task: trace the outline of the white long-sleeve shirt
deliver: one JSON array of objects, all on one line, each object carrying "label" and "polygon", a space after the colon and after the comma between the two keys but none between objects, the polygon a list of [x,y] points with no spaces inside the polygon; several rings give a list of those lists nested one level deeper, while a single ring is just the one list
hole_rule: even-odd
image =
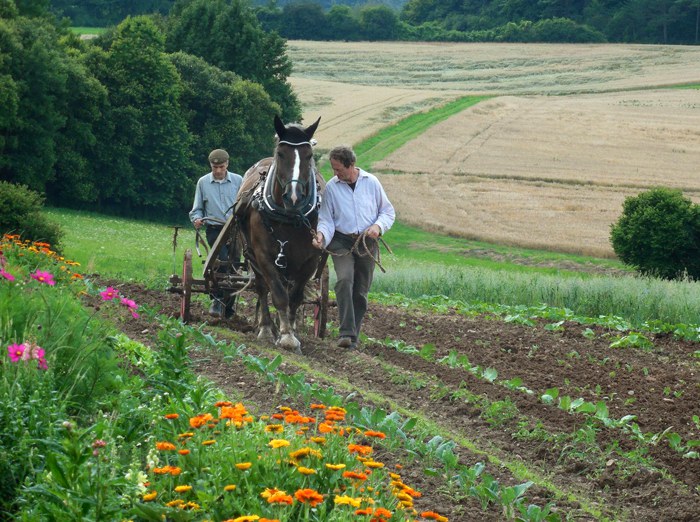
[{"label": "white long-sleeve shirt", "polygon": [[349,184],[334,177],[327,183],[320,208],[317,230],[323,234],[325,247],[331,242],[336,230],[345,234],[360,234],[375,223],[380,227],[382,235],[391,228],[395,219],[395,211],[377,177],[359,168],[359,172],[354,191]]}]

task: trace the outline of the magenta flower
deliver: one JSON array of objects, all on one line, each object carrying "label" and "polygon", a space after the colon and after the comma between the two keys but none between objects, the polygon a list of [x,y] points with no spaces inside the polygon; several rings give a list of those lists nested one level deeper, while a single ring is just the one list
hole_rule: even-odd
[{"label": "magenta flower", "polygon": [[136,311],[138,309],[138,305],[132,300],[125,298],[121,298],[121,304],[127,307],[128,309],[131,313],[134,318],[138,318],[140,314],[136,313]]},{"label": "magenta flower", "polygon": [[50,286],[54,286],[55,282],[51,273],[38,270],[34,273],[30,277],[42,283],[47,284]]},{"label": "magenta flower", "polygon": [[33,360],[40,360],[44,358],[45,354],[45,350],[37,345],[30,343],[25,343],[24,351],[21,358],[26,361]]},{"label": "magenta flower", "polygon": [[15,279],[15,277],[11,274],[8,272],[6,272],[4,268],[0,268],[0,276],[10,281],[14,281]]},{"label": "magenta flower", "polygon": [[99,293],[104,301],[109,301],[114,299],[118,297],[118,291],[112,287],[108,287],[103,291]]},{"label": "magenta flower", "polygon": [[48,368],[48,366],[45,358],[42,357],[38,359],[38,368],[42,370],[47,370]]},{"label": "magenta flower", "polygon": [[18,362],[22,358],[25,351],[25,344],[13,344],[8,346],[8,354],[12,362]]}]

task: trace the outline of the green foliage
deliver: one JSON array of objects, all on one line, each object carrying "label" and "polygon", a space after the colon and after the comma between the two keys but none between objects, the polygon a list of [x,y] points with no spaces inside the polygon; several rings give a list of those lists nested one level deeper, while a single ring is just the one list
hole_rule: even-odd
[{"label": "green foliage", "polygon": [[688,276],[694,279],[700,277],[700,208],[682,195],[681,191],[662,188],[657,188],[626,199],[623,205],[623,211],[618,221],[611,226],[611,242],[616,255],[625,263],[633,267],[643,274],[668,279],[676,279]]},{"label": "green foliage", "polygon": [[279,106],[273,102],[260,85],[243,79],[233,73],[219,69],[209,64],[201,58],[181,52],[168,55],[180,75],[182,86],[180,103],[187,118],[187,125],[194,138],[192,147],[194,158],[199,159],[201,166],[190,174],[191,188],[188,192],[192,195],[197,178],[206,172],[208,153],[214,148],[223,148],[232,152],[229,169],[242,174],[256,161],[271,154],[274,147],[274,134],[273,123],[274,115],[280,111]]},{"label": "green foliage", "polygon": [[128,18],[118,26],[115,37],[108,50],[104,70],[100,70],[102,82],[107,86],[111,105],[119,127],[113,138],[127,155],[128,167],[119,174],[110,197],[111,203],[132,215],[151,216],[175,215],[190,206],[191,183],[186,174],[192,170],[189,148],[191,139],[179,104],[180,88],[179,75],[165,53],[165,38],[153,21],[145,17]]},{"label": "green foliage", "polygon": [[64,233],[58,225],[48,220],[42,212],[44,200],[42,196],[23,185],[18,185],[0,180],[0,234],[8,233],[19,234],[26,240],[47,242],[52,245],[54,249],[61,249],[60,242]]},{"label": "green foliage", "polygon": [[168,18],[167,49],[172,52],[182,51],[199,57],[223,70],[230,71],[245,79],[261,84],[274,102],[278,103],[283,121],[297,121],[301,116],[301,107],[287,80],[292,71],[292,64],[286,56],[286,43],[278,34],[264,32],[250,7],[244,0],[193,0],[176,3]]}]

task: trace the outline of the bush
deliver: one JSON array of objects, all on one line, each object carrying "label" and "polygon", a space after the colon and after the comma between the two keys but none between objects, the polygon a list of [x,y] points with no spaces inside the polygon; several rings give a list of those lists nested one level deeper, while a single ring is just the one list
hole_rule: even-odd
[{"label": "bush", "polygon": [[621,217],[611,228],[611,243],[616,254],[623,263],[633,267],[643,274],[668,279],[675,279],[687,276],[693,279],[700,279],[700,208],[682,195],[681,191],[662,188],[656,188],[625,200]]},{"label": "bush", "polygon": [[8,233],[19,234],[24,239],[32,241],[41,241],[49,243],[55,251],[60,251],[60,240],[64,234],[57,224],[49,222],[41,212],[44,202],[43,196],[24,185],[14,184],[0,180],[0,234]]}]

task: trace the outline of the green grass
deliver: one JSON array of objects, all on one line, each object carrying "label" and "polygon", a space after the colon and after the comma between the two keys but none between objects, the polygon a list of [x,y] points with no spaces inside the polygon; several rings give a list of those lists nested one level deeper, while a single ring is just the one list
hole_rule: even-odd
[{"label": "green grass", "polygon": [[70,30],[75,33],[80,35],[89,34],[104,34],[107,30],[106,28],[94,27],[71,27]]}]

